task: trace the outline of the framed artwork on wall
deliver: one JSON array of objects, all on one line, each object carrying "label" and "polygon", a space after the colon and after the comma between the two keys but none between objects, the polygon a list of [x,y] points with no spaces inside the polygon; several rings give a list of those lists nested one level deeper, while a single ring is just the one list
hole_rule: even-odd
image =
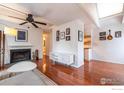
[{"label": "framed artwork on wall", "polygon": [[106,40],[106,32],[99,32],[99,40]]},{"label": "framed artwork on wall", "polygon": [[100,31],[99,36],[106,36],[106,32],[101,32]]},{"label": "framed artwork on wall", "polygon": [[59,37],[60,33],[60,31],[58,29],[56,32],[56,37]]},{"label": "framed artwork on wall", "polygon": [[66,28],[66,35],[70,35],[70,28]]},{"label": "framed artwork on wall", "polygon": [[59,41],[60,40],[59,37],[56,37],[56,41]]},{"label": "framed artwork on wall", "polygon": [[70,36],[66,36],[66,41],[70,41],[71,39],[71,37]]},{"label": "framed artwork on wall", "polygon": [[15,36],[15,41],[18,42],[27,42],[28,40],[28,30],[22,29],[18,29],[17,34],[16,38]]},{"label": "framed artwork on wall", "polygon": [[111,35],[111,30],[109,28],[109,34],[107,35],[107,39],[110,40],[114,39],[113,38],[112,33]]},{"label": "framed artwork on wall", "polygon": [[58,31],[60,30],[56,31],[56,41],[59,41],[60,39],[60,31]]},{"label": "framed artwork on wall", "polygon": [[60,39],[65,39],[65,32],[61,32],[60,35]]},{"label": "framed artwork on wall", "polygon": [[120,31],[116,31],[115,33],[115,37],[118,38],[120,38],[122,36],[122,32]]},{"label": "framed artwork on wall", "polygon": [[78,31],[78,41],[83,42],[83,32],[79,30]]},{"label": "framed artwork on wall", "polygon": [[106,36],[102,37],[99,37],[99,40],[106,40]]}]

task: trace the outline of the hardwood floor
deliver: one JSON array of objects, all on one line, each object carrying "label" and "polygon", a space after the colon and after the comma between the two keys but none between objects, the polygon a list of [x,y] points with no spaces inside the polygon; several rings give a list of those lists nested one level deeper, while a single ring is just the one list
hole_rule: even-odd
[{"label": "hardwood floor", "polygon": [[84,65],[79,68],[75,68],[62,65],[58,64],[54,64],[47,56],[44,56],[42,60],[39,60],[36,62],[38,67],[37,68],[46,75],[58,84],[61,85],[124,85],[124,65],[119,64],[107,63],[109,62],[96,61],[94,60],[89,62],[87,61],[84,62]]}]

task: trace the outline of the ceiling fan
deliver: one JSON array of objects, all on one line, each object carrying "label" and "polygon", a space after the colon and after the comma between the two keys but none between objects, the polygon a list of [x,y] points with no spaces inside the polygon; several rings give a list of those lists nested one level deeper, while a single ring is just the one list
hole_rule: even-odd
[{"label": "ceiling fan", "polygon": [[32,14],[28,14],[29,15],[25,18],[27,19],[24,19],[12,16],[8,16],[10,17],[21,20],[26,21],[24,22],[19,24],[19,25],[23,25],[27,23],[31,23],[34,27],[39,28],[36,24],[47,25],[46,23],[42,22],[35,21]]},{"label": "ceiling fan", "polygon": [[18,12],[22,13],[27,15],[28,16],[24,19],[12,16],[7,16],[9,17],[21,20],[25,21],[24,22],[19,24],[19,25],[23,25],[27,23],[31,23],[35,28],[40,28],[36,25],[38,24],[45,25],[47,25],[47,23],[36,21],[34,19],[32,14],[27,14],[20,11],[14,9],[0,4],[0,6],[2,6],[8,9]]}]

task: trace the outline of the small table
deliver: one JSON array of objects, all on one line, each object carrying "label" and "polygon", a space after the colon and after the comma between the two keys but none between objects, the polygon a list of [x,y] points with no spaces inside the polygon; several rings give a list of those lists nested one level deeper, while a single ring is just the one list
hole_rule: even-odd
[{"label": "small table", "polygon": [[30,61],[24,61],[17,63],[9,68],[8,67],[7,72],[17,73],[20,72],[29,71],[34,69],[38,66],[36,64]]}]

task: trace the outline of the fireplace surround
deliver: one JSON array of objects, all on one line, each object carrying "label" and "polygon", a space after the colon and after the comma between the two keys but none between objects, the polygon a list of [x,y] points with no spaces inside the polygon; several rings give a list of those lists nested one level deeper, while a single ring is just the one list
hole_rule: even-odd
[{"label": "fireplace surround", "polygon": [[10,52],[10,63],[12,63],[22,61],[31,60],[31,49],[11,49]]}]

